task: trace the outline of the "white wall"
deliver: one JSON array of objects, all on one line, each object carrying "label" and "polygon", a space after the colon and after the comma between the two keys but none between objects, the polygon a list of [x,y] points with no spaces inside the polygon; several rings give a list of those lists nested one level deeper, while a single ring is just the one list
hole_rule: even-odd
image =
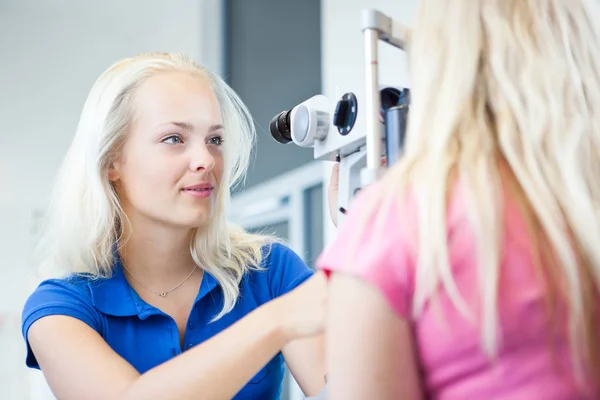
[{"label": "white wall", "polygon": [[[410,27],[416,14],[417,0],[321,0],[322,18],[322,92],[331,99],[338,98],[347,92],[355,92],[360,100],[363,96],[365,83],[364,70],[364,38],[361,28],[361,10],[366,9],[375,9]],[[407,87],[411,87],[408,71],[406,67],[406,57],[405,53],[380,41],[379,46],[379,84]],[[335,236],[335,230],[331,224],[326,224],[325,243],[330,242]],[[328,181],[331,167],[327,165],[324,172],[325,180]]]},{"label": "white wall", "polygon": [[[337,87],[340,96],[346,91],[363,92],[364,80],[364,71],[363,34],[361,30],[361,10],[366,9],[375,9],[410,27],[416,12],[417,0],[322,0],[322,57],[323,91],[326,96],[335,96]],[[384,84],[409,85],[409,78],[406,66],[404,53],[380,41],[379,63],[380,83]]]},{"label": "white wall", "polygon": [[96,77],[113,62],[121,58],[148,51],[183,51],[219,72],[222,66],[220,34],[220,0],[115,0],[93,1],[65,0],[1,0],[0,6],[0,278],[0,399],[38,399],[48,397],[39,373],[27,370],[24,365],[24,346],[20,331],[20,311],[28,293],[27,282],[30,271],[29,260],[35,211],[45,207],[51,180],[74,132],[83,102]]}]

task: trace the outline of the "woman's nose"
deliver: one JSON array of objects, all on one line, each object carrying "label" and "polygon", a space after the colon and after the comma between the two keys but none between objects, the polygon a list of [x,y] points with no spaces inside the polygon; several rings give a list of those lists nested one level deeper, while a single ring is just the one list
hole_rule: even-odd
[{"label": "woman's nose", "polygon": [[209,150],[206,145],[199,145],[195,147],[192,153],[190,164],[190,169],[193,171],[198,171],[202,170],[211,171],[214,167],[215,163],[215,159]]}]

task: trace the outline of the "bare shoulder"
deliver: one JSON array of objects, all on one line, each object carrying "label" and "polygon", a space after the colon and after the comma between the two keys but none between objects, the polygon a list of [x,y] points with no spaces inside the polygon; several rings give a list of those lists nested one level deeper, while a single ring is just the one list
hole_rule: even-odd
[{"label": "bare shoulder", "polygon": [[410,321],[402,317],[394,310],[375,286],[365,281],[346,274],[333,274],[330,283],[327,329],[328,391],[330,399],[395,399],[399,398],[414,399],[421,399],[421,387],[416,356],[416,347],[412,334],[412,329]]}]

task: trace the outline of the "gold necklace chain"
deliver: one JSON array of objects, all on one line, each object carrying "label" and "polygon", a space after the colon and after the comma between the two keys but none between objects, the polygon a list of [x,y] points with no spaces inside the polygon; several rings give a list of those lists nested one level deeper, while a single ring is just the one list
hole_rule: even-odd
[{"label": "gold necklace chain", "polygon": [[135,277],[131,271],[127,268],[125,264],[121,261],[122,266],[128,271],[132,278],[146,289],[156,295],[163,298],[167,296],[167,294],[175,290],[186,282],[193,274],[197,268],[197,264],[187,277],[181,282],[169,290],[162,292],[157,292],[151,289]]}]

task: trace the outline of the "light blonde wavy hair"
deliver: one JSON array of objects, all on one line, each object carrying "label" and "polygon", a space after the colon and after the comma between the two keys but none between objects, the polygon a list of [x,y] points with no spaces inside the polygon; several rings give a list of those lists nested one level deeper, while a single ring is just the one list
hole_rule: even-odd
[{"label": "light blonde wavy hair", "polygon": [[123,239],[124,227],[129,222],[121,207],[115,190],[108,178],[108,169],[127,139],[127,132],[132,116],[135,91],[148,77],[167,72],[180,71],[208,79],[220,104],[227,140],[223,143],[224,161],[224,176],[218,191],[214,213],[207,226],[195,230],[190,245],[190,251],[196,263],[215,277],[223,290],[224,304],[215,321],[232,309],[239,294],[239,282],[248,269],[259,268],[265,254],[265,243],[278,241],[272,236],[250,234],[227,220],[232,188],[244,178],[250,161],[256,134],[252,117],[240,98],[222,79],[183,54],[150,53],[122,60],[109,67],[95,82],[82,111],[75,136],[58,173],[36,253],[39,259],[39,270],[42,275],[65,273],[86,273],[96,278],[110,277],[115,260],[115,246]]},{"label": "light blonde wavy hair", "polygon": [[592,371],[593,376],[600,376],[600,336],[598,331],[600,272],[600,14],[597,0],[421,0],[408,51],[411,76],[411,104],[403,158],[382,177],[381,192],[364,213],[365,221],[376,216],[382,202],[401,202],[408,187],[416,200],[419,211],[418,255],[413,316],[417,316],[442,286],[458,309],[468,317],[473,314],[455,286],[448,254],[446,213],[448,198],[457,178],[466,184],[470,220],[477,238],[483,313],[481,324],[482,347],[491,358],[497,353],[499,261],[502,249],[502,183],[509,184],[532,233],[532,240],[541,255],[537,263],[550,289],[549,301],[559,298],[568,306],[570,340],[576,371]]}]

